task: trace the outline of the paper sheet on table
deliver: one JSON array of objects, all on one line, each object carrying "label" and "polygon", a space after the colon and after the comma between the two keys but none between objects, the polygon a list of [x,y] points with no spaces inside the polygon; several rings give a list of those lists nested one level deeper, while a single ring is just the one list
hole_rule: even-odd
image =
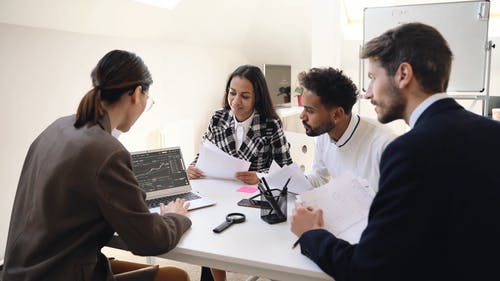
[{"label": "paper sheet on table", "polygon": [[203,171],[206,177],[210,178],[229,179],[235,179],[235,173],[242,171],[248,171],[251,164],[250,162],[232,156],[224,152],[211,142],[205,141],[201,146],[197,162],[196,167]]},{"label": "paper sheet on table", "polygon": [[374,191],[365,180],[358,179],[349,174],[347,174],[333,179],[328,183],[312,190],[301,193],[298,198],[305,206],[318,206],[323,209],[325,228],[340,238],[353,243],[359,242],[360,237],[367,224],[369,209],[375,195]]},{"label": "paper sheet on table", "polygon": [[276,164],[279,168],[274,168],[271,166],[269,174],[265,175],[265,178],[270,187],[277,188],[281,189],[289,178],[291,179],[287,186],[289,191],[293,193],[298,194],[302,193],[302,192],[313,188],[309,182],[304,175],[302,171],[297,164],[293,163],[292,164],[285,166],[281,168]]}]

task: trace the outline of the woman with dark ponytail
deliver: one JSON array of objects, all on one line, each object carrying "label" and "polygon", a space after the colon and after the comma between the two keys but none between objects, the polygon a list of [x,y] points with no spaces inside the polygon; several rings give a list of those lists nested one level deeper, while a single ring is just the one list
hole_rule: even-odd
[{"label": "woman with dark ponytail", "polygon": [[[191,226],[191,222],[186,216],[188,207],[182,199],[161,207],[160,214],[150,213],[145,203],[145,194],[138,184],[131,168],[130,154],[121,143],[111,135],[112,129],[127,132],[148,106],[149,99],[148,90],[153,81],[149,71],[141,58],[130,52],[114,50],[104,56],[91,73],[93,87],[81,100],[76,115],[64,117],[57,120],[38,136],[29,149],[21,174],[13,208],[5,254],[3,280],[113,280],[113,273],[107,258],[100,252],[116,231],[133,254],[149,256],[166,252],[175,247],[184,232]],[[184,271],[169,267],[170,280],[190,280]],[[152,277],[134,275],[133,280],[151,280],[163,270],[153,267],[145,271],[153,272]]]},{"label": "woman with dark ponytail", "polygon": [[92,125],[97,124],[98,120],[103,117],[107,107],[111,107],[120,100],[121,96],[127,92],[130,96],[137,87],[141,87],[142,93],[147,93],[150,86],[153,82],[149,71],[141,58],[131,53],[125,51],[115,50],[104,56],[93,70],[91,74],[93,88],[84,96],[79,105],[76,116],[75,127],[79,128],[87,124]]}]

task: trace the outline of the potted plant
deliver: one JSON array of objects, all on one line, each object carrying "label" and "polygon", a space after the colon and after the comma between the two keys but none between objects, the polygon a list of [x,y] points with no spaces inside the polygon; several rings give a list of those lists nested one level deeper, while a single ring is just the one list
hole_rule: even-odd
[{"label": "potted plant", "polygon": [[302,106],[302,100],[301,102],[302,95],[304,91],[304,88],[301,86],[297,86],[294,91],[294,92],[298,94],[294,95],[297,96],[298,106]]},{"label": "potted plant", "polygon": [[278,89],[279,93],[277,94],[278,96],[283,95],[284,103],[288,103],[290,102],[291,88],[290,86],[283,86]]}]

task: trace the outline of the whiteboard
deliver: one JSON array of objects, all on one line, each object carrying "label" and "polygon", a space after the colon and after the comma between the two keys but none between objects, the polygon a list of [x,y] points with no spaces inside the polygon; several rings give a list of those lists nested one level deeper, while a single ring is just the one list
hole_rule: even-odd
[{"label": "whiteboard", "polygon": [[[453,55],[452,68],[447,92],[480,92],[484,91],[488,40],[489,1],[471,1],[467,2],[458,2],[380,7],[364,8],[364,26],[363,43],[367,42],[371,39],[380,35],[386,31],[401,24],[412,22],[420,22],[432,26],[438,30],[448,42]],[[369,80],[367,76],[367,59],[363,64],[363,90],[367,91]]]}]

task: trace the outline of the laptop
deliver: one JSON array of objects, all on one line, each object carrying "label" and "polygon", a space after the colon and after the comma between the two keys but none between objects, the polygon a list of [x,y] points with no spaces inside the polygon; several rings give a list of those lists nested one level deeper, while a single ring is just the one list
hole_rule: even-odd
[{"label": "laptop", "polygon": [[135,175],[140,186],[146,193],[146,203],[151,212],[160,213],[159,203],[167,204],[177,198],[182,198],[190,203],[189,210],[192,210],[213,205],[217,202],[202,196],[198,193],[191,190],[180,148],[181,147],[172,147],[170,148],[164,148],[153,150],[135,152],[131,153],[132,159],[132,168]]}]

